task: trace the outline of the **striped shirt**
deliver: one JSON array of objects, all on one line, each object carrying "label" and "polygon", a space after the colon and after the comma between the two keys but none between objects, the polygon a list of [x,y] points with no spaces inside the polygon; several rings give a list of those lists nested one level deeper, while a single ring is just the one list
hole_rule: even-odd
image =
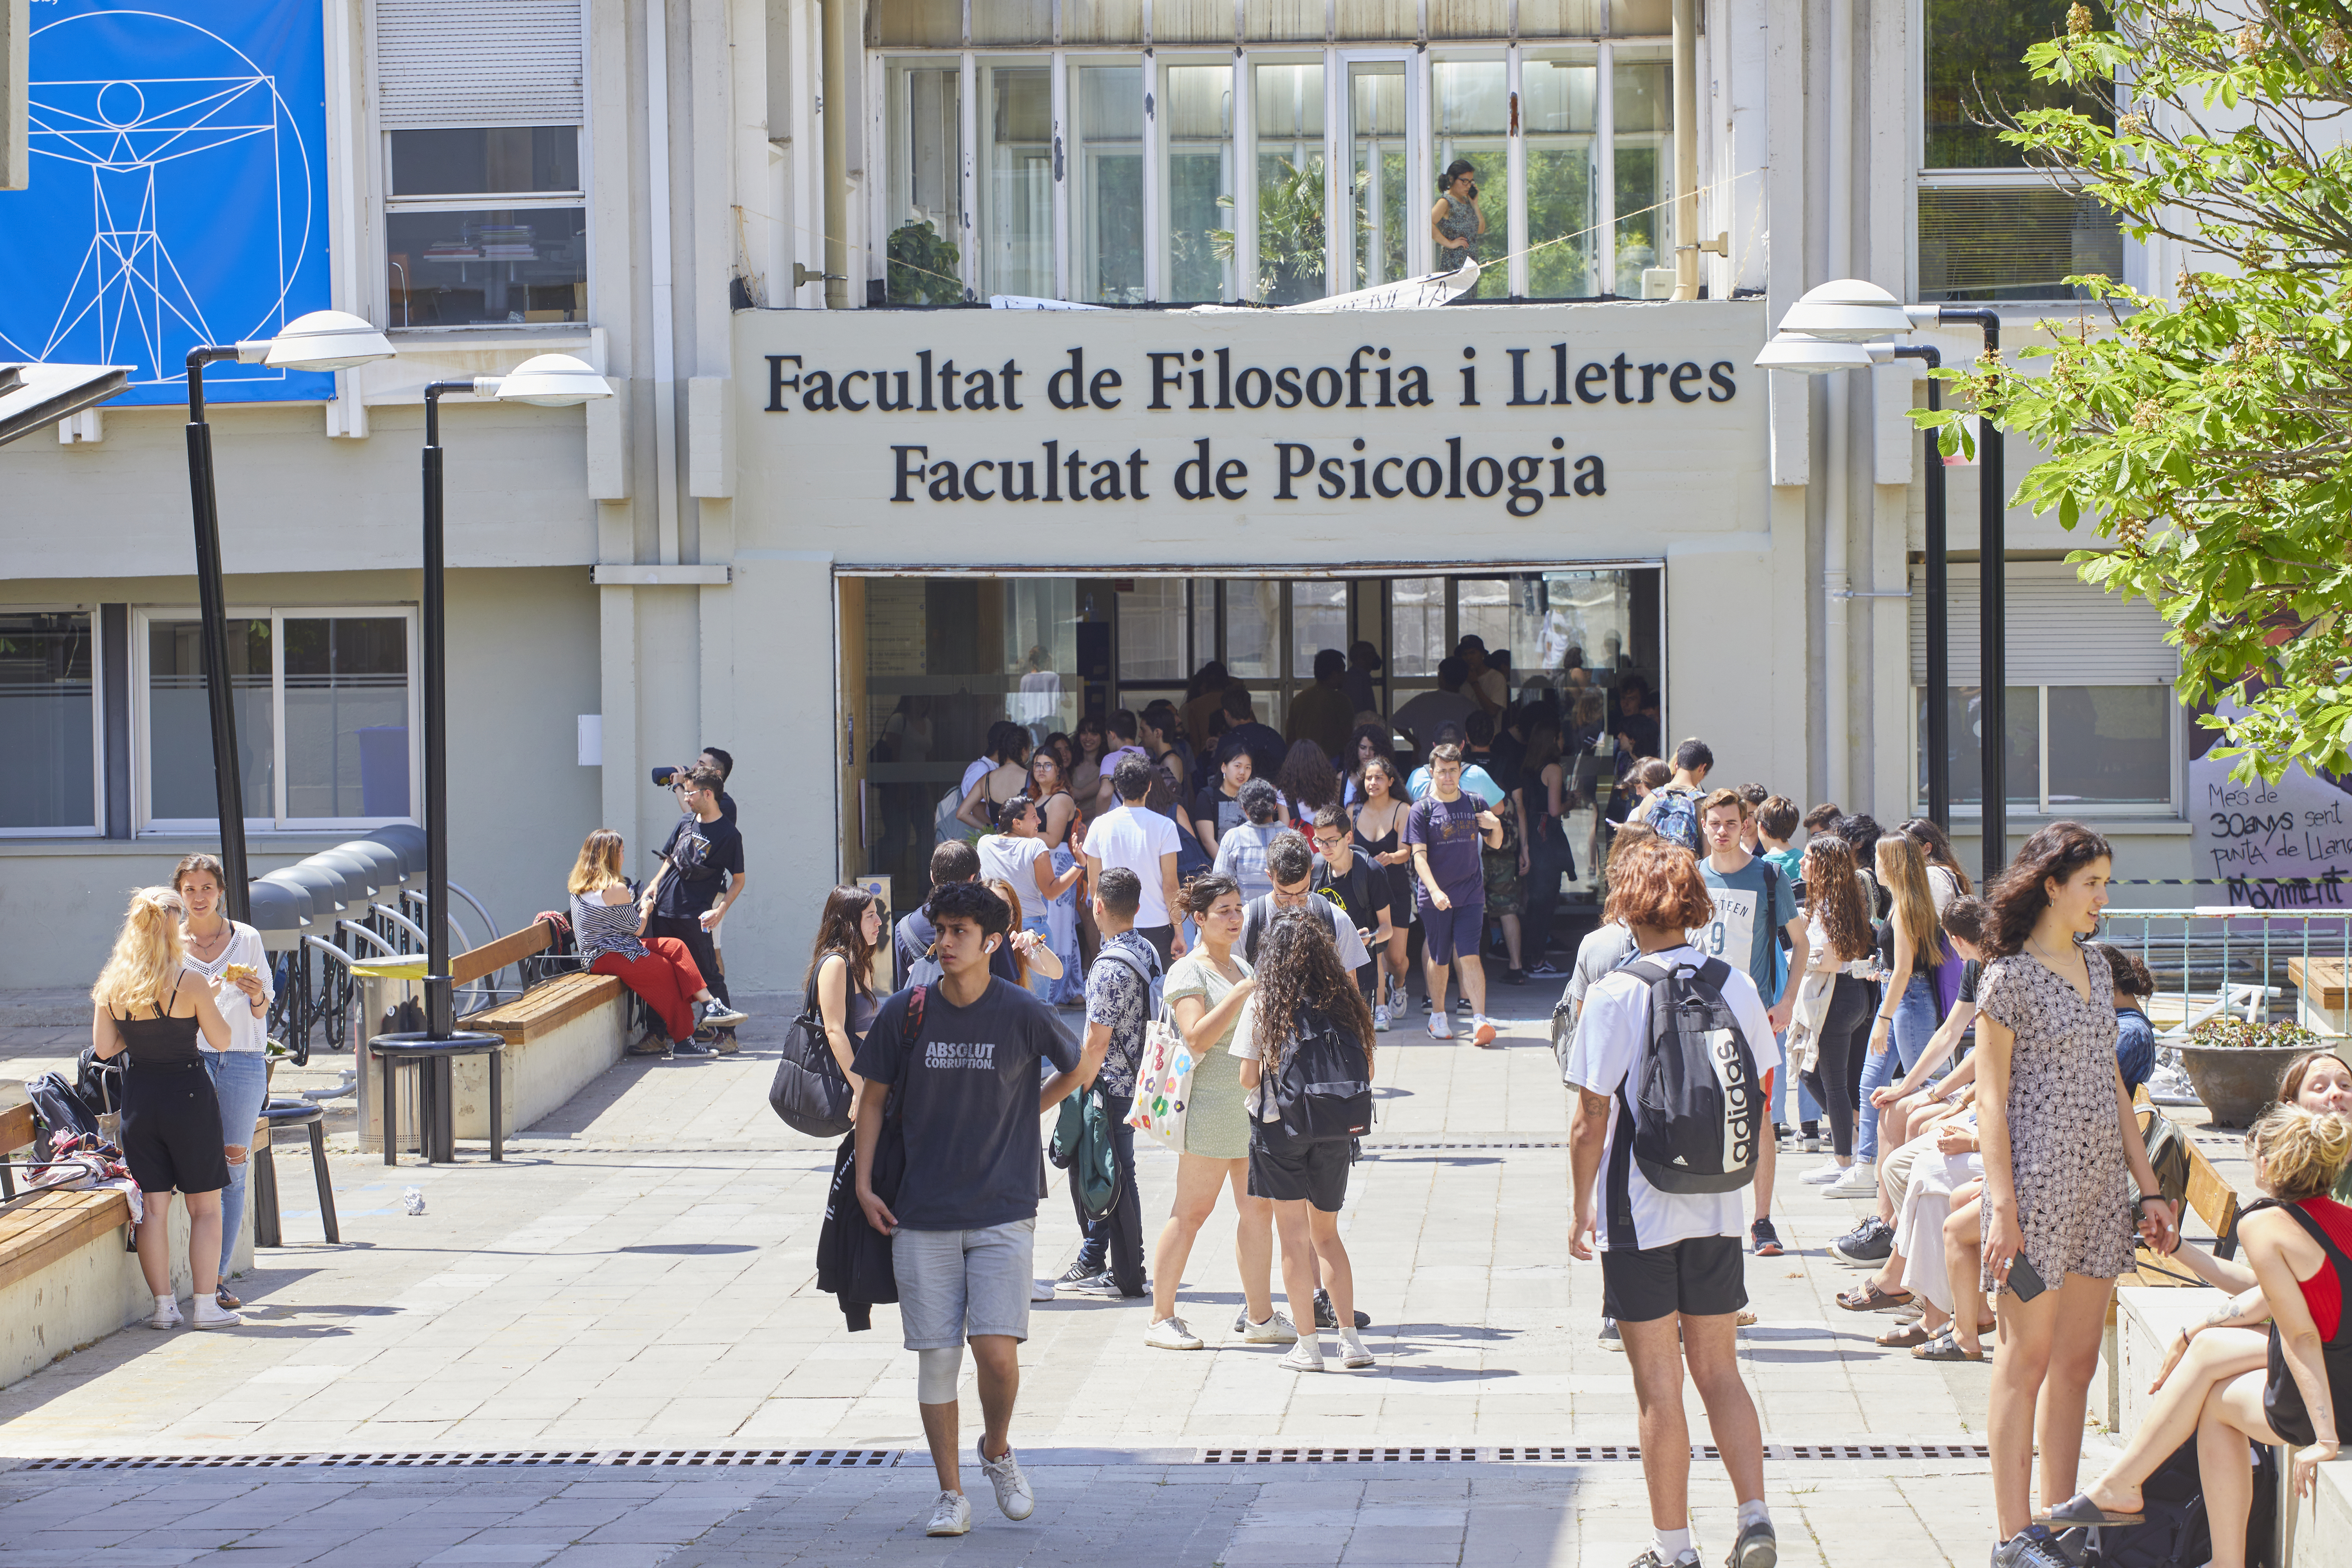
[{"label": "striped shirt", "polygon": [[633,961],[648,955],[637,934],[640,921],[638,908],[634,900],[606,905],[598,895],[574,895],[572,900],[572,915],[575,942],[582,954],[592,960],[608,952]]}]

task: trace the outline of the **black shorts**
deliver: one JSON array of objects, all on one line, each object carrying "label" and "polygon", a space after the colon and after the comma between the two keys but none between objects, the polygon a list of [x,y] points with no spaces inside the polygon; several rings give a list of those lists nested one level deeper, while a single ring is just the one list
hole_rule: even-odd
[{"label": "black shorts", "polygon": [[1268,1145],[1260,1131],[1253,1127],[1249,1157],[1248,1194],[1278,1202],[1305,1200],[1322,1212],[1338,1213],[1343,1205],[1348,1184],[1350,1148],[1347,1141]]},{"label": "black shorts", "polygon": [[1607,1249],[1602,1252],[1604,1314],[1621,1322],[1648,1322],[1672,1315],[1715,1316],[1734,1313],[1748,1305],[1741,1240],[1731,1237],[1706,1237],[1647,1249]]},{"label": "black shorts", "polygon": [[124,1162],[133,1180],[144,1193],[209,1193],[223,1190],[230,1184],[219,1109],[210,1073],[201,1062],[183,1067],[131,1067],[124,1073],[121,1136]]}]

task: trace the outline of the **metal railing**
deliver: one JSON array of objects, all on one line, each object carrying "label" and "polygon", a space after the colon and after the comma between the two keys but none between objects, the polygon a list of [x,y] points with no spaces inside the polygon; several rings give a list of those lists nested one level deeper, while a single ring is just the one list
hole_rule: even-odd
[{"label": "metal railing", "polygon": [[[305,1065],[313,1047],[340,1052],[352,1048],[352,1016],[362,992],[349,966],[355,959],[407,956],[428,951],[429,900],[420,889],[398,889],[399,908],[375,901],[331,921],[317,921],[298,946],[273,955],[276,997],[267,1021],[270,1034],[289,1045],[297,1065]],[[456,988],[457,1009],[462,1016],[520,994],[526,979],[518,972],[509,984],[504,968]],[[461,900],[480,920],[484,942],[497,936],[497,928],[484,905],[466,889],[452,883],[453,903]],[[454,910],[446,914],[453,952],[464,952],[478,943]],[[373,1021],[361,1021],[362,1033],[373,1027]]]}]

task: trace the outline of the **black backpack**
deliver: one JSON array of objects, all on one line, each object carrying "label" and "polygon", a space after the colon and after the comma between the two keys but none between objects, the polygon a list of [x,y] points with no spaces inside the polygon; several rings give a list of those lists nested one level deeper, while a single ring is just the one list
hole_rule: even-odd
[{"label": "black backpack", "polygon": [[1370,1066],[1362,1040],[1318,1008],[1302,1007],[1297,1015],[1295,1036],[1283,1051],[1279,1068],[1265,1080],[1278,1116],[1276,1122],[1254,1122],[1261,1137],[1283,1144],[1343,1142],[1362,1136],[1371,1127],[1372,1101]]},{"label": "black backpack", "polygon": [[1610,1159],[1612,1246],[1635,1246],[1626,1178],[1629,1162],[1638,1162],[1647,1182],[1659,1192],[1677,1194],[1723,1193],[1745,1187],[1753,1181],[1764,1135],[1762,1084],[1752,1049],[1721,994],[1732,972],[1721,959],[1706,959],[1695,968],[1643,959],[1621,971],[1642,980],[1652,994],[1649,1024],[1642,1058],[1619,1089],[1620,1115]]},{"label": "black backpack", "polygon": [[[2196,1568],[2212,1559],[2210,1526],[2203,1500],[2196,1439],[2192,1436],[2143,1482],[2143,1521],[2137,1525],[2068,1530],[2060,1538],[2061,1547],[2087,1568]],[[2254,1479],[2253,1506],[2246,1524],[2245,1562],[2265,1563],[2275,1529],[2278,1491],[2276,1455],[2268,1446],[2252,1445]]]}]

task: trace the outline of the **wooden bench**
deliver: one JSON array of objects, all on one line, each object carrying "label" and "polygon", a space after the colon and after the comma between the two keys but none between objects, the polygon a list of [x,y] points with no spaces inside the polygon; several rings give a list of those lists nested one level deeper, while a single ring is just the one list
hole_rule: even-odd
[{"label": "wooden bench", "polygon": [[[501,1068],[501,1126],[509,1136],[556,1110],[624,1056],[630,1016],[630,994],[616,976],[573,972],[542,982],[519,996],[457,1020],[462,1028],[499,1035],[507,1043]],[[549,922],[540,921],[451,959],[452,984],[464,985],[547,950],[554,935]],[[480,1139],[488,1137],[488,1071],[485,1059],[474,1057],[451,1062],[454,1130],[457,1138]],[[366,1146],[381,1148],[382,1108],[370,1104],[362,1134]]]},{"label": "wooden bench", "polygon": [[2342,958],[2304,958],[2299,956],[2288,960],[2288,977],[2298,991],[2298,1022],[2319,1034],[2339,1036],[2352,1034],[2352,964]]},{"label": "wooden bench", "polygon": [[[28,1102],[0,1109],[0,1162],[13,1161],[22,1152],[33,1150],[37,1137],[37,1128],[32,1107]],[[0,1163],[0,1201],[16,1196],[15,1173],[5,1163]]]},{"label": "wooden bench", "polygon": [[[0,1385],[28,1376],[59,1358],[147,1317],[153,1303],[129,1241],[130,1203],[122,1190],[29,1193],[0,1210]],[[189,1227],[184,1205],[174,1203],[170,1212],[175,1289],[184,1297],[193,1288],[186,1263]]]}]

